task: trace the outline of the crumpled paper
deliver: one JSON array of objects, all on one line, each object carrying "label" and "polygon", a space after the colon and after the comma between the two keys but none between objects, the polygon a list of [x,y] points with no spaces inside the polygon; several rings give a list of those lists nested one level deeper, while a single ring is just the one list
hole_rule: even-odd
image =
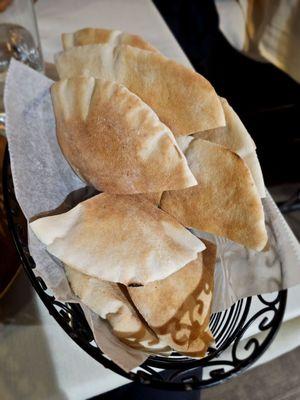
[{"label": "crumpled paper", "polygon": [[[56,139],[55,122],[49,89],[52,81],[39,73],[12,59],[7,77],[5,91],[6,127],[16,197],[28,221],[39,215],[57,210],[69,209],[95,192],[76,176],[62,155]],[[282,216],[269,194],[263,200],[270,245],[270,251],[259,253],[252,251],[226,239],[193,231],[200,237],[205,237],[215,242],[218,247],[218,255],[216,267],[213,312],[224,310],[241,298],[257,294],[281,290],[300,283],[300,247],[294,235]],[[127,372],[139,365],[147,358],[147,354],[130,348],[121,342],[113,335],[105,321],[85,308],[85,313],[99,348]],[[29,249],[36,263],[35,273],[42,278],[58,299],[70,302],[78,301],[71,291],[62,266],[48,254],[45,247],[29,229]]]}]

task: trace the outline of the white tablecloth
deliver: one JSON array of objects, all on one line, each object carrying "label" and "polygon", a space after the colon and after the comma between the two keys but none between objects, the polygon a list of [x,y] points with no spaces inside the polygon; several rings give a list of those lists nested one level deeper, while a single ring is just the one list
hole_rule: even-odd
[{"label": "white tablecloth", "polygon": [[[102,367],[75,344],[56,323],[31,288],[26,278],[21,274],[10,293],[0,304],[0,400],[7,400],[59,400],[74,399],[83,400],[126,383],[125,379]],[[42,45],[45,61],[53,62],[53,54],[61,49],[60,40],[60,33],[73,31],[88,26],[114,28],[142,35],[167,56],[188,65],[189,62],[161,17],[150,0],[39,0],[36,7]],[[267,352],[262,361],[266,361],[298,345],[300,340],[300,316],[300,287],[290,290],[285,320],[289,320],[283,327],[271,350]]]}]

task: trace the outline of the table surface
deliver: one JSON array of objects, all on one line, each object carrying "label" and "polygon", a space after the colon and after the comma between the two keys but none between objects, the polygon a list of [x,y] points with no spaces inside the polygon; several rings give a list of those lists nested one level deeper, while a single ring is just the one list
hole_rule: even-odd
[{"label": "table surface", "polygon": [[[22,271],[11,290],[0,303],[0,398],[6,400],[25,399],[36,400],[49,399],[58,400],[73,399],[83,400],[126,383],[126,380],[101,366],[76,345],[55,322],[32,289]],[[61,50],[60,37],[61,32],[70,32],[87,26],[113,28],[142,35],[165,55],[186,65],[191,65],[163,20],[150,0],[78,0],[61,0],[57,2],[49,0],[39,0],[36,7],[39,28],[45,61],[52,62],[54,53]],[[298,286],[290,290],[284,324],[273,346],[259,362],[265,362],[274,357],[295,347],[300,344],[300,305],[300,291]]]}]

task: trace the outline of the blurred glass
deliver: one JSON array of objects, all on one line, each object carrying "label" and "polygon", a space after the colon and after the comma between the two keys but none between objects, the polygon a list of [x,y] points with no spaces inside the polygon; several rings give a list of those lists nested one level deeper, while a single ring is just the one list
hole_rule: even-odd
[{"label": "blurred glass", "polygon": [[32,0],[0,0],[0,133],[3,133],[4,125],[4,114],[3,93],[5,80],[7,71],[11,58],[18,60],[36,70],[43,71],[43,61],[37,25],[34,7]]}]

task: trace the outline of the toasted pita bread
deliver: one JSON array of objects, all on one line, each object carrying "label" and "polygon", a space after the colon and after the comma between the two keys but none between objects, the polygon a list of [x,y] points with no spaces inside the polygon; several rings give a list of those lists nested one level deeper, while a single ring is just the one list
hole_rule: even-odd
[{"label": "toasted pita bread", "polygon": [[160,207],[173,216],[184,225],[227,238],[254,250],[261,251],[267,243],[267,235],[264,220],[264,214],[262,204],[249,169],[240,157],[225,147],[200,139],[196,139],[189,145],[186,155],[189,165],[199,184],[193,188],[176,191],[163,192]]},{"label": "toasted pita bread", "polygon": [[113,46],[122,44],[131,46],[150,51],[159,52],[152,45],[139,36],[119,31],[119,30],[104,29],[92,28],[85,28],[72,33],[62,33],[62,42],[64,50],[66,50],[76,46],[80,46],[94,44],[103,44],[107,43]]},{"label": "toasted pita bread", "polygon": [[143,285],[152,281],[162,279],[178,270],[197,257],[197,253],[205,248],[204,244],[181,225],[172,217],[155,206],[149,201],[140,197],[127,195],[111,195],[103,193],[81,203],[71,210],[63,214],[38,219],[30,224],[33,231],[39,239],[46,245],[49,252],[67,265],[81,272],[94,277],[112,282],[118,282],[126,285],[135,284]]},{"label": "toasted pita bread", "polygon": [[103,319],[108,321],[111,327],[113,332],[119,339],[132,347],[148,351],[160,348],[162,349],[166,346],[159,346],[159,341],[156,336],[140,318],[119,284],[105,281],[86,275],[71,268],[65,265],[66,274],[75,295],[79,297],[82,302]]},{"label": "toasted pita bread", "polygon": [[192,135],[190,136],[178,136],[176,139],[176,141],[179,147],[182,151],[184,153],[188,148],[191,142],[194,140],[194,136]]},{"label": "toasted pita bread", "polygon": [[248,167],[251,172],[251,174],[256,185],[257,190],[261,199],[266,197],[266,191],[265,187],[264,180],[260,164],[256,152],[253,152],[243,157],[244,160]]},{"label": "toasted pita bread", "polygon": [[136,196],[141,197],[146,199],[153,203],[153,204],[157,206],[159,205],[162,194],[162,192],[156,192],[158,193],[153,193],[139,194],[133,195]]},{"label": "toasted pita bread", "polygon": [[[223,108],[225,116],[226,126],[215,129],[194,134],[193,137],[198,138],[222,145],[228,148],[242,157],[246,163],[250,170],[260,196],[262,198],[266,196],[264,181],[260,165],[255,151],[256,147],[254,142],[236,113],[224,98],[220,98]],[[183,153],[186,149],[178,142],[179,147],[182,149]]]},{"label": "toasted pita bread", "polygon": [[171,129],[175,136],[186,135],[200,131],[214,128],[225,125],[224,113],[219,99],[210,83],[203,77],[192,70],[181,65],[159,54],[125,45],[114,46],[100,44],[77,47],[72,48],[56,56],[56,65],[61,79],[84,75],[118,82],[124,85],[131,91],[137,95],[155,111],[160,119],[164,123]]},{"label": "toasted pita bread", "polygon": [[128,288],[128,291],[136,307],[159,338],[161,342],[180,352],[193,353],[194,356],[204,356],[208,347],[212,341],[212,337],[206,334],[210,317],[214,279],[214,270],[216,255],[216,247],[211,243],[206,241],[206,250],[199,254],[197,259],[191,262],[182,269],[162,280],[150,283],[144,286]]},{"label": "toasted pita bread", "polygon": [[124,194],[161,192],[165,190],[179,189],[197,184],[187,164],[185,157],[177,145],[174,136],[168,128],[160,122],[156,114],[141,100],[122,85],[115,82],[100,80],[89,77],[80,77],[61,81],[54,83],[51,89],[52,98],[56,120],[56,129],[58,141],[64,155],[76,173],[84,180],[100,191],[111,193]]},{"label": "toasted pita bread", "polygon": [[243,158],[247,155],[255,151],[256,146],[253,140],[247,130],[238,116],[232,108],[228,103],[226,99],[219,97],[224,111],[226,126],[220,128],[207,131],[201,132],[194,134],[194,138],[199,138],[213,142],[228,148],[232,151],[236,153]]},{"label": "toasted pita bread", "polygon": [[[257,156],[256,151],[248,154],[242,157],[249,169],[256,185],[257,190],[261,199],[267,196],[266,195],[264,180],[260,164]],[[193,135],[189,136],[185,136],[177,137],[176,139],[178,146],[184,154],[186,152],[191,142],[196,139],[193,137],[197,135]],[[208,140],[211,139],[208,134],[203,136],[207,138],[205,140],[215,142],[212,140]],[[219,128],[220,130],[225,128]],[[198,137],[201,138],[200,134]]]}]

